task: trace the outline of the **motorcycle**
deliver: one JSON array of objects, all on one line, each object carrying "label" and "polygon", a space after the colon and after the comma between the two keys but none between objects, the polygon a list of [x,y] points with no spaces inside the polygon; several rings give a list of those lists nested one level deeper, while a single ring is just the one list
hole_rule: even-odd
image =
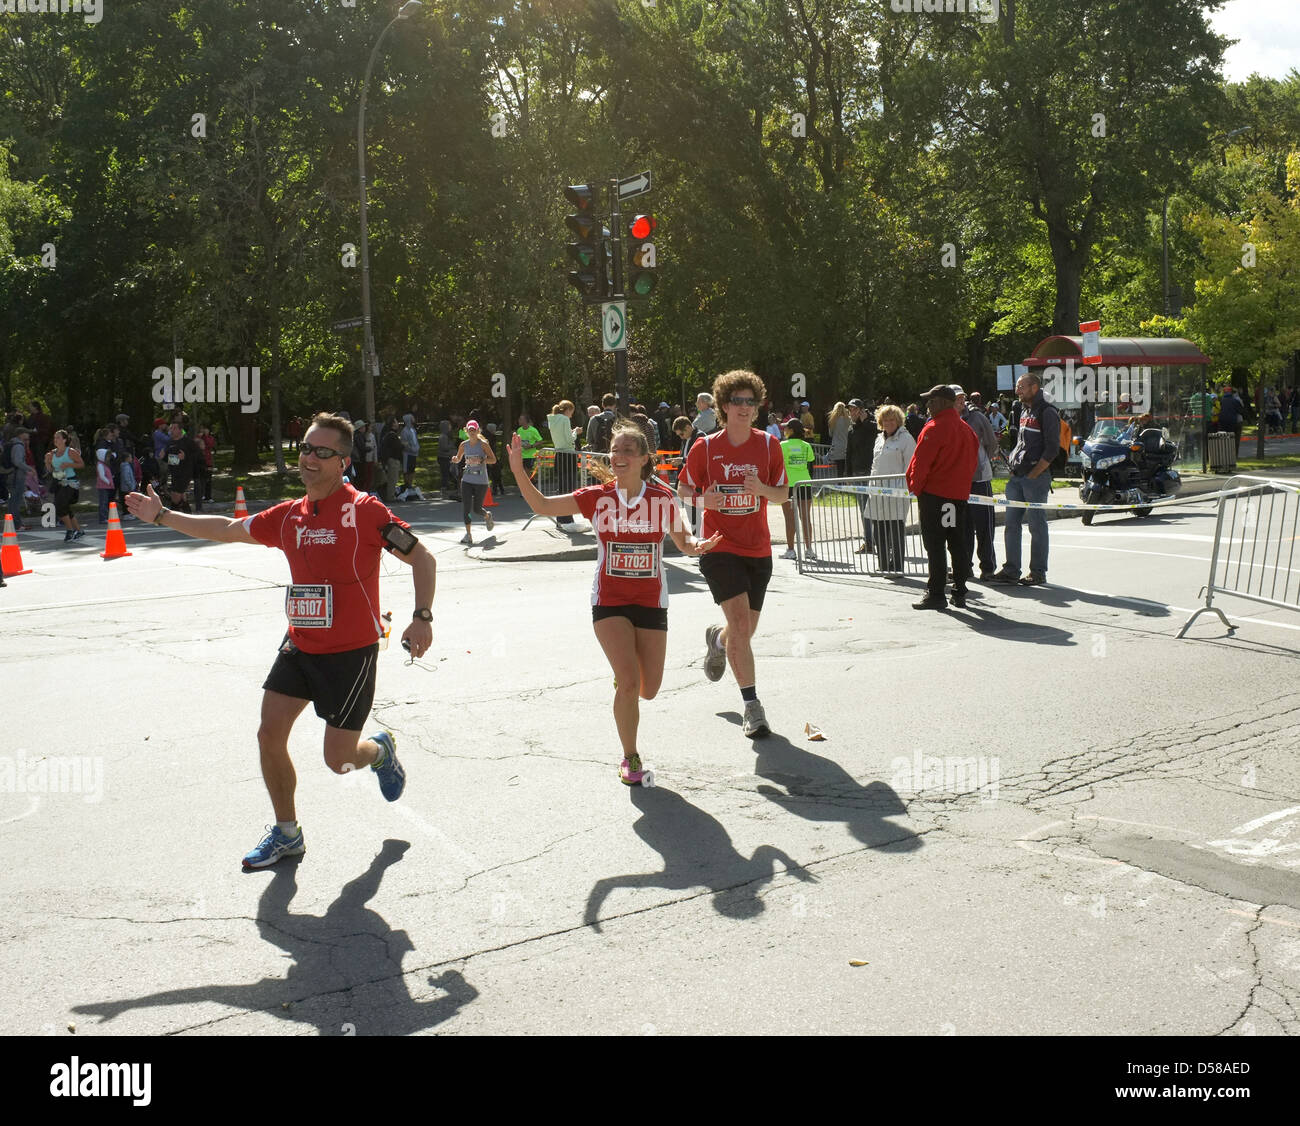
[{"label": "motorcycle", "polygon": [[[1153,509],[1146,502],[1175,495],[1181,488],[1181,478],[1174,465],[1178,458],[1178,446],[1166,438],[1162,430],[1153,426],[1136,433],[1136,424],[1129,418],[1098,418],[1083,445],[1082,462],[1083,481],[1079,490],[1081,502],[1089,504],[1131,504],[1137,506],[1133,513],[1139,517],[1149,516]],[[1086,511],[1081,514],[1084,527],[1092,524],[1094,512]]]}]

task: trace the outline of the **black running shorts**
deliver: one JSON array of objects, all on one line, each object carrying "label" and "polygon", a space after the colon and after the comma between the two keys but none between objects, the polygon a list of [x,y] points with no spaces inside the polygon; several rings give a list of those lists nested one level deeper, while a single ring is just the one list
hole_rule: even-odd
[{"label": "black running shorts", "polygon": [[667,631],[667,608],[633,605],[593,605],[592,610],[593,623],[609,617],[619,616],[627,618],[636,628]]},{"label": "black running shorts", "polygon": [[332,654],[310,654],[302,651],[286,639],[262,687],[266,690],[312,702],[316,712],[329,726],[359,732],[366,723],[372,706],[376,679],[378,644]]},{"label": "black running shorts", "polygon": [[745,556],[713,550],[699,557],[701,571],[707,582],[715,602],[719,604],[740,594],[748,594],[750,610],[761,611],[772,572],[772,560],[770,555],[759,557]]}]

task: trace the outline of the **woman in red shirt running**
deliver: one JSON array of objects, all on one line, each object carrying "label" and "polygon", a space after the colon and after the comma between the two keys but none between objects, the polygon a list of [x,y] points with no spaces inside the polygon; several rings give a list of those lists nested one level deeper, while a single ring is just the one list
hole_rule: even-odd
[{"label": "woman in red shirt running", "polygon": [[662,539],[668,535],[683,554],[699,557],[720,542],[720,535],[701,542],[687,533],[676,495],[652,476],[651,452],[643,431],[631,421],[621,420],[614,424],[610,450],[611,479],[564,495],[544,497],[531,482],[522,464],[522,444],[517,434],[509,446],[509,463],[525,499],[536,514],[554,517],[581,514],[591,521],[598,543],[597,567],[592,589],[593,628],[615,676],[614,716],[624,756],[618,775],[624,783],[653,785],[653,776],[644,769],[637,747],[639,697],[652,700],[661,686],[666,649],[668,588],[662,562]]}]

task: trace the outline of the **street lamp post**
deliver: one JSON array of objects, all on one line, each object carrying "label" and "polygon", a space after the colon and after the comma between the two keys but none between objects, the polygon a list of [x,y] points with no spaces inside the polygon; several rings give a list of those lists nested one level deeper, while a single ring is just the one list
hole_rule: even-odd
[{"label": "street lamp post", "polygon": [[371,315],[369,269],[364,127],[368,86],[376,57],[386,35],[396,22],[409,18],[423,7],[421,0],[407,0],[392,21],[383,29],[369,57],[361,91],[357,130],[357,146],[359,177],[361,250],[362,268],[363,368],[366,398],[366,419],[371,421],[375,420],[375,370],[377,366]]}]

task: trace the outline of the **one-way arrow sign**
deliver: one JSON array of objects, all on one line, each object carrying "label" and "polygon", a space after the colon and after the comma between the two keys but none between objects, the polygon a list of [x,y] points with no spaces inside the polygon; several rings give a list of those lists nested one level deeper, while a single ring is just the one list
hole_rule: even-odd
[{"label": "one-way arrow sign", "polygon": [[618,181],[618,196],[620,200],[648,192],[651,188],[651,172],[647,170],[637,176]]}]

